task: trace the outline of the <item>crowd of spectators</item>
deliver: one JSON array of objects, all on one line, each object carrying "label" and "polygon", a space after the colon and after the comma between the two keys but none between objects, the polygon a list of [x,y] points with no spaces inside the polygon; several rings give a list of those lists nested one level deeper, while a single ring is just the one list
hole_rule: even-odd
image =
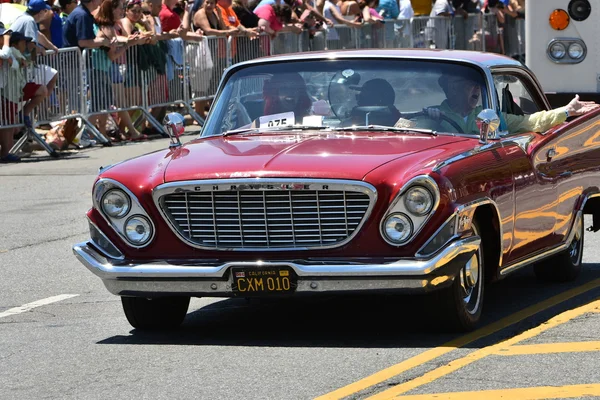
[{"label": "crowd of spectators", "polygon": [[[70,100],[82,97],[68,85],[56,87],[62,73],[63,81],[83,74],[92,84],[85,88],[86,106],[89,120],[109,142],[146,140],[161,133],[144,120],[138,109],[145,97],[149,104],[170,104],[172,99],[180,99],[182,58],[191,56],[183,50],[182,41],[201,42],[204,36],[229,37],[233,36],[253,41],[262,34],[275,39],[282,32],[308,32],[315,41],[327,31],[327,40],[336,40],[338,34],[334,26],[358,29],[366,25],[376,29],[383,28],[385,20],[410,18],[420,16],[466,18],[475,13],[495,14],[501,31],[507,18],[524,18],[524,0],[188,0],[23,0],[24,12],[0,30],[0,62],[1,120],[7,122],[22,121],[27,128],[31,128],[35,108],[50,97],[71,113],[82,112]],[[33,62],[40,55],[46,60],[62,48],[79,47],[84,53],[84,67],[69,65],[54,68],[41,62]],[[19,130],[4,127],[0,131],[0,162],[20,161],[17,155],[8,153]],[[210,104],[210,100],[199,100],[193,105],[197,114],[204,118]],[[158,106],[149,111],[159,122],[166,111],[166,106]],[[214,70],[210,59],[198,68],[190,68],[192,75],[195,70]],[[219,79],[220,71],[216,70],[207,79],[213,83]],[[213,46],[207,50],[215,55],[221,51]],[[205,57],[206,52],[192,54],[197,58]],[[207,86],[195,88],[193,84],[191,90],[208,90]],[[213,94],[206,92],[207,99]]]}]

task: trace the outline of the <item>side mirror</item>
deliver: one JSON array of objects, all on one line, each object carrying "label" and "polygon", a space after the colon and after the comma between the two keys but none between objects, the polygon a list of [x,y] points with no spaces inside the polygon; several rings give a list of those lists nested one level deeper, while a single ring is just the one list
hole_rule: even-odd
[{"label": "side mirror", "polygon": [[170,142],[169,147],[171,148],[183,146],[178,138],[183,134],[185,129],[184,122],[184,118],[181,114],[173,112],[166,115],[163,121],[164,126],[170,138]]},{"label": "side mirror", "polygon": [[490,109],[484,109],[477,115],[476,121],[480,134],[480,143],[486,144],[489,138],[496,138],[496,132],[500,125],[500,120],[497,114],[494,110]]}]

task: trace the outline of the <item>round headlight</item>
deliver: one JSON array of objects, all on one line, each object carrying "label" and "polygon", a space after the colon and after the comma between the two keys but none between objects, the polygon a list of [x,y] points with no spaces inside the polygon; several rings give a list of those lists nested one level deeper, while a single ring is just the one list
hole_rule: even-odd
[{"label": "round headlight", "polygon": [[569,46],[568,51],[569,57],[570,57],[574,59],[578,59],[582,57],[584,53],[584,50],[582,45],[578,43],[573,43]]},{"label": "round headlight", "polygon": [[412,233],[413,229],[412,223],[410,219],[405,215],[401,213],[390,214],[385,220],[384,225],[384,232],[387,239],[392,242],[398,244],[402,243],[409,239]]},{"label": "round headlight", "polygon": [[102,197],[101,206],[104,213],[113,218],[121,218],[125,216],[129,211],[131,207],[131,203],[129,197],[126,193],[121,190],[117,189],[110,190]]},{"label": "round headlight", "polygon": [[404,197],[404,203],[406,208],[410,213],[415,215],[420,216],[424,215],[430,212],[433,206],[433,197],[430,191],[422,187],[418,186],[408,190],[408,191]]},{"label": "round headlight", "polygon": [[565,56],[566,52],[566,49],[563,43],[553,43],[549,50],[550,51],[550,55],[555,59],[561,59]]},{"label": "round headlight", "polygon": [[125,225],[125,234],[127,238],[132,244],[137,245],[143,245],[149,240],[152,235],[152,227],[148,219],[140,215],[135,215],[128,219]]}]

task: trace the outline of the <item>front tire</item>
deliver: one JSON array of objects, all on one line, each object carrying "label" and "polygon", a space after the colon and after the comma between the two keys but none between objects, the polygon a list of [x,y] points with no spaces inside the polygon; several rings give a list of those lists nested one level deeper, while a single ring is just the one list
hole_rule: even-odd
[{"label": "front tire", "polygon": [[154,298],[132,297],[121,297],[123,309],[127,319],[134,328],[142,330],[153,330],[174,329],[181,325],[186,316],[190,301],[190,297],[185,297],[164,297]]},{"label": "front tire", "polygon": [[[481,318],[484,294],[484,273],[485,269],[484,262],[484,248],[483,239],[477,251],[465,264],[454,279],[452,285],[438,292],[434,304],[439,321],[445,325],[441,328],[446,330],[466,332],[475,329]],[[473,227],[474,235],[481,237],[479,224],[474,222]]]},{"label": "front tire", "polygon": [[575,280],[579,275],[581,271],[584,245],[584,225],[582,216],[578,216],[575,222],[573,229],[575,229],[575,236],[567,249],[556,255],[535,265],[534,270],[537,278],[543,281],[550,282],[567,282]]}]

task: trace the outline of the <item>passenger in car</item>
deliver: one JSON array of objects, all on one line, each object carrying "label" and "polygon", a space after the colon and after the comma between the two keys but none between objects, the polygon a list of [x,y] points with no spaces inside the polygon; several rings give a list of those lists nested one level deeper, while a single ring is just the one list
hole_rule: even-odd
[{"label": "passenger in car", "polygon": [[[466,68],[464,72],[451,75],[445,74],[439,78],[438,83],[446,95],[446,99],[437,107],[427,108],[428,118],[421,118],[416,121],[416,126],[420,128],[435,129],[442,131],[454,132],[458,131],[448,122],[443,120],[442,115],[450,119],[460,126],[463,133],[478,134],[479,130],[476,123],[477,116],[482,109],[480,102],[484,82]],[[499,117],[505,121],[504,127],[510,134],[529,132],[543,132],[565,121],[568,117],[581,115],[600,106],[593,102],[581,102],[578,95],[565,106],[547,111],[543,110],[529,115],[517,115],[504,113]]]},{"label": "passenger in car", "polygon": [[310,115],[312,106],[312,102],[308,94],[305,81],[299,73],[286,73],[275,75],[264,83],[263,89],[264,107],[264,116],[288,112],[293,112],[296,120],[301,122],[303,117]]},{"label": "passenger in car", "polygon": [[358,92],[356,99],[357,106],[352,109],[351,114],[352,123],[358,125],[376,125],[393,126],[400,119],[401,115],[400,111],[395,106],[395,91],[389,82],[384,79],[376,78],[366,82],[360,87],[350,87]]}]

